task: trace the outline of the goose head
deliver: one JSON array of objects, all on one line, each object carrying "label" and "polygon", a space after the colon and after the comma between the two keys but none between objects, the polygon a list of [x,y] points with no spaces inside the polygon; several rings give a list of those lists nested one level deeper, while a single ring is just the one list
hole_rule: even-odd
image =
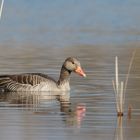
[{"label": "goose head", "polygon": [[63,67],[71,73],[72,72],[74,72],[80,75],[81,76],[86,77],[86,75],[82,68],[81,69],[81,64],[80,63],[76,58],[70,57],[66,59],[63,65]]}]

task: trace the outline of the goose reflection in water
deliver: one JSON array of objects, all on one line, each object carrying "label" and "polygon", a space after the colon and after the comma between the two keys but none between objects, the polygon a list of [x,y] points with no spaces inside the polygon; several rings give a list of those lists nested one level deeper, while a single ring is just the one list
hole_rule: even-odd
[{"label": "goose reflection in water", "polygon": [[70,101],[70,92],[60,92],[62,93],[55,92],[51,93],[53,92],[6,92],[4,93],[0,93],[0,101],[5,103],[5,106],[12,107],[18,107],[18,109],[26,110],[29,111],[29,110],[33,112],[36,115],[46,115],[58,112],[61,115],[59,116],[63,116],[63,120],[66,124],[68,126],[76,126],[80,127],[86,112],[86,108],[84,104],[80,103],[78,103],[74,108]]}]

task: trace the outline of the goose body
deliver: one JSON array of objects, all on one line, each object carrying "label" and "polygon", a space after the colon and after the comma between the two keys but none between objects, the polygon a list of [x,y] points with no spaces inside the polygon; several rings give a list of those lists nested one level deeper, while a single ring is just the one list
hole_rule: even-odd
[{"label": "goose body", "polygon": [[70,84],[69,86],[70,76],[71,72],[75,72],[84,77],[86,76],[82,69],[80,65],[80,62],[75,58],[70,57],[66,59],[63,64],[60,72],[60,76],[58,81],[56,81],[52,78],[47,75],[39,73],[26,73],[14,75],[1,75],[0,78],[0,87],[1,91],[8,91],[13,92],[24,91],[66,91],[70,90]]}]

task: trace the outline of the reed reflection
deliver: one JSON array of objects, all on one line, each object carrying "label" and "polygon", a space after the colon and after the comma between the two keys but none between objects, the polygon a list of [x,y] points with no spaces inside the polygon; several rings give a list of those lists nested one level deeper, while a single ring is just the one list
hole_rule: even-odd
[{"label": "reed reflection", "polygon": [[115,135],[115,139],[113,140],[124,140],[124,134],[123,121],[123,117],[119,116],[121,117],[117,117],[117,125]]}]

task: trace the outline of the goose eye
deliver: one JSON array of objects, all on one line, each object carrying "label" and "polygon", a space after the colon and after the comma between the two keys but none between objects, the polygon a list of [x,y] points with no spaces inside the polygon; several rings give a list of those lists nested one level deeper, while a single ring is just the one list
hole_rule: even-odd
[{"label": "goose eye", "polygon": [[73,60],[72,63],[73,64],[74,64]]}]

